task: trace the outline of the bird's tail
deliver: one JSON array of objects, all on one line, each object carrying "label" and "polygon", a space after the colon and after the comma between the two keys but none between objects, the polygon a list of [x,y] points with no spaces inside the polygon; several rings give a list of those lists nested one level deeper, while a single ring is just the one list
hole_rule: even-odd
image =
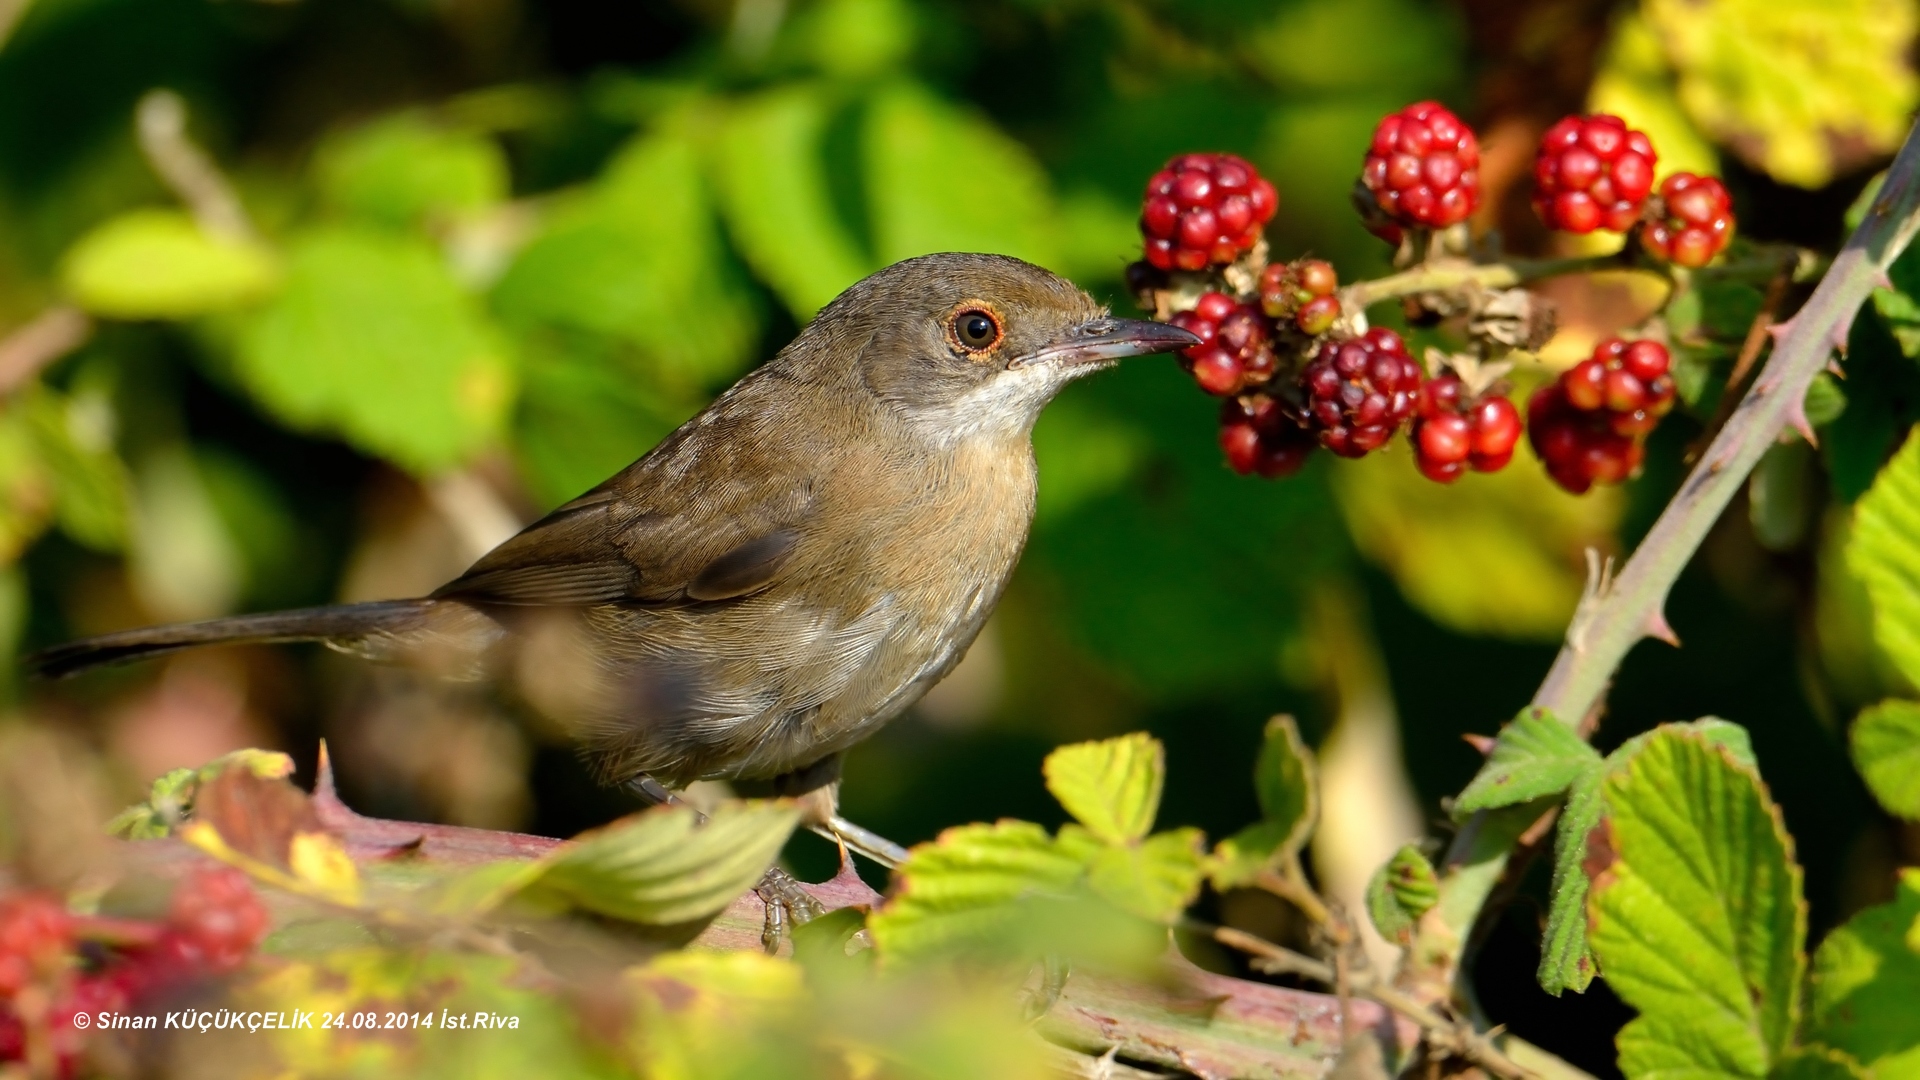
[{"label": "bird's tail", "polygon": [[29,655],[22,663],[29,672],[44,677],[62,677],[97,666],[125,662],[210,644],[318,641],[347,641],[401,633],[423,625],[436,600],[394,600],[330,606],[237,616],[126,631],[59,645]]}]

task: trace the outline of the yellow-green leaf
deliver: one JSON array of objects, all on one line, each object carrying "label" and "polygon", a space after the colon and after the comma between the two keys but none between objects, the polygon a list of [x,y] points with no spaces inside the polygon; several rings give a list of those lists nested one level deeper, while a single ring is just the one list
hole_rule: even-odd
[{"label": "yellow-green leaf", "polygon": [[1863,711],[1856,719],[1850,733],[1851,750],[1856,767],[1877,799],[1892,813],[1913,820],[1920,820],[1920,703],[1896,699],[1886,701]]},{"label": "yellow-green leaf", "polygon": [[78,305],[95,314],[117,319],[182,319],[238,307],[260,299],[273,290],[280,274],[273,253],[253,241],[209,234],[183,212],[145,208],[106,221],[82,238],[67,254],[61,266],[62,285]]},{"label": "yellow-green leaf", "polygon": [[1366,891],[1366,902],[1370,918],[1383,937],[1390,941],[1403,944],[1410,942],[1412,930],[1420,918],[1437,903],[1439,892],[1437,878],[1433,866],[1416,844],[1406,844],[1374,874]]},{"label": "yellow-green leaf", "polygon": [[1455,802],[1454,815],[1460,819],[1475,811],[1518,804],[1565,791],[1584,773],[1600,766],[1601,756],[1568,725],[1546,710],[1529,708],[1502,729],[1487,761]]},{"label": "yellow-green leaf", "polygon": [[687,806],[657,806],[581,836],[576,843],[555,855],[528,888],[560,895],[581,908],[618,919],[647,924],[675,924],[700,919],[718,913],[762,878],[799,822],[798,810],[786,803],[760,801],[721,803],[703,823],[698,812]]},{"label": "yellow-green leaf", "polygon": [[324,198],[337,209],[356,216],[391,225],[410,225],[425,216],[479,210],[505,198],[509,180],[506,159],[496,142],[482,135],[437,123],[420,114],[409,111],[329,135],[316,155],[315,172]]},{"label": "yellow-green leaf", "polygon": [[1291,716],[1281,714],[1269,720],[1254,771],[1255,788],[1263,819],[1218,843],[1210,872],[1216,887],[1223,889],[1248,885],[1262,871],[1279,869],[1298,854],[1310,838],[1317,820],[1318,796],[1315,761]]},{"label": "yellow-green leaf", "polygon": [[1848,566],[1866,588],[1873,610],[1874,635],[1880,646],[1911,683],[1920,684],[1920,439],[1910,436],[1903,447],[1879,473],[1868,492],[1858,501],[1848,551]]},{"label": "yellow-green leaf", "polygon": [[1895,900],[1860,912],[1824,940],[1814,955],[1809,994],[1809,1037],[1853,1055],[1878,1080],[1912,1080],[1920,1075],[1920,1022],[1916,1022],[1916,1003],[1920,1003],[1920,954],[1909,945],[1908,935],[1920,917],[1920,869],[1903,870]]},{"label": "yellow-green leaf", "polygon": [[1094,835],[1107,843],[1121,844],[1139,840],[1151,829],[1159,805],[1164,777],[1164,750],[1159,741],[1142,732],[1116,738],[1061,747],[1046,756],[1043,769],[1048,789],[1062,805]]},{"label": "yellow-green leaf", "polygon": [[1204,836],[1198,829],[1182,828],[1154,834],[1135,846],[1104,846],[1094,854],[1088,869],[1088,884],[1094,893],[1122,910],[1156,923],[1172,923],[1196,899],[1205,871]]},{"label": "yellow-green leaf", "polygon": [[897,872],[897,887],[885,906],[869,917],[869,930],[882,957],[911,960],[993,940],[1019,923],[1025,901],[1067,898],[1084,875],[1091,852],[1067,853],[1040,826],[1020,820],[949,828],[932,842],[916,846]]}]

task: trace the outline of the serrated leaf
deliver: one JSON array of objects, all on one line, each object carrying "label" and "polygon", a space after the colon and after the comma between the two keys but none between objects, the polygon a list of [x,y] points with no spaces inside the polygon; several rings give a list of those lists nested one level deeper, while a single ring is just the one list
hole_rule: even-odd
[{"label": "serrated leaf", "polygon": [[[1043,265],[1053,265],[1058,255],[1054,234],[1057,218],[1047,175],[1028,150],[984,117],[942,100],[917,83],[900,81],[871,98],[865,124],[863,152],[876,253],[884,264],[937,251],[976,251],[1010,255]],[[966,166],[955,168],[952,147],[967,146]]]},{"label": "serrated leaf", "polygon": [[1891,813],[1913,820],[1920,820],[1920,703],[1898,699],[1886,701],[1863,711],[1856,719],[1850,733],[1850,745],[1855,765],[1873,794]]},{"label": "serrated leaf", "polygon": [[654,369],[655,381],[699,390],[739,373],[757,342],[762,320],[746,275],[727,252],[693,136],[679,129],[685,124],[650,132],[626,145],[587,189],[551,217],[540,234],[522,250],[494,290],[493,303],[504,319],[517,326],[557,326],[604,335],[637,347]]},{"label": "serrated leaf", "polygon": [[1814,955],[1809,993],[1809,1037],[1857,1057],[1877,1080],[1909,1080],[1920,1075],[1920,1023],[1916,1023],[1916,1002],[1920,1002],[1920,954],[1910,947],[1908,935],[1920,916],[1920,869],[1902,870],[1896,897],[1891,902],[1863,910],[1826,937]]},{"label": "serrated leaf", "polygon": [[1211,875],[1216,887],[1223,889],[1247,885],[1263,871],[1277,869],[1296,856],[1311,837],[1318,815],[1318,793],[1315,761],[1291,716],[1281,714],[1269,720],[1254,771],[1254,782],[1263,820],[1221,841],[1215,849]]},{"label": "serrated leaf", "polygon": [[1195,901],[1205,872],[1204,836],[1198,829],[1182,828],[1154,834],[1134,846],[1103,846],[1093,856],[1088,868],[1088,884],[1094,893],[1124,911],[1153,922],[1170,924]]},{"label": "serrated leaf", "polygon": [[296,426],[337,431],[361,449],[425,475],[457,466],[497,437],[513,393],[506,342],[446,269],[437,251],[422,238],[334,225],[309,232],[292,243],[286,285],[272,303],[248,321],[240,335],[236,370],[247,389],[272,411]]},{"label": "serrated leaf", "polygon": [[1882,470],[1857,505],[1847,554],[1849,566],[1867,590],[1872,605],[1875,639],[1908,680],[1920,685],[1920,439],[1910,435],[1903,447]]},{"label": "serrated leaf", "polygon": [[1042,765],[1047,787],[1061,805],[1099,839],[1112,845],[1139,841],[1151,829],[1159,805],[1164,779],[1164,747],[1147,733],[1135,733],[1112,739],[1062,746],[1049,754]]},{"label": "serrated leaf", "polygon": [[437,123],[410,111],[328,136],[318,151],[314,171],[323,197],[334,209],[382,224],[405,226],[429,216],[478,210],[503,200],[508,192],[508,167],[499,145],[482,135]]},{"label": "serrated leaf", "polygon": [[1710,175],[1718,171],[1718,155],[1689,118],[1676,96],[1672,73],[1658,36],[1638,11],[1628,7],[1617,14],[1586,100],[1590,112],[1618,115],[1631,127],[1645,132],[1657,149],[1659,173],[1663,176],[1680,170]]},{"label": "serrated leaf", "polygon": [[1618,1036],[1621,1069],[1629,1079],[1676,1071],[1764,1077],[1781,1059],[1798,1029],[1806,928],[1801,877],[1782,818],[1756,773],[1698,731],[1658,728],[1623,769],[1608,776],[1601,791],[1608,813],[1611,860],[1595,880],[1590,905],[1592,946],[1613,989],[1640,1013]]},{"label": "serrated leaf", "polygon": [[725,118],[716,144],[717,184],[728,229],[747,261],[803,322],[841,291],[878,267],[837,212],[827,171],[825,141],[835,102],[823,87],[800,84],[780,88],[743,101]]},{"label": "serrated leaf", "polygon": [[1640,8],[1659,36],[1678,75],[1678,96],[1693,122],[1724,146],[1783,183],[1817,189],[1838,173],[1893,151],[1904,134],[1920,88],[1906,55],[1914,38],[1916,15],[1912,5],[1879,0],[1650,0]]},{"label": "serrated leaf", "polygon": [[[1603,780],[1623,770],[1654,734],[1650,731],[1628,740],[1601,763],[1582,774],[1570,788],[1558,822],[1549,905],[1537,978],[1545,991],[1556,996],[1569,989],[1583,993],[1598,970],[1588,939],[1588,902],[1590,882],[1583,864],[1588,850],[1588,837],[1604,817],[1605,807],[1601,797]],[[1755,768],[1755,761],[1746,729],[1717,718],[1710,717],[1661,729],[1693,734],[1726,751],[1744,768]]]},{"label": "serrated leaf", "polygon": [[274,254],[256,242],[204,232],[187,214],[170,210],[148,209],[129,212],[99,225],[75,244],[61,263],[62,286],[78,305],[97,315],[119,319],[183,319],[238,307],[260,300],[274,289],[280,275]]},{"label": "serrated leaf", "polygon": [[687,922],[716,914],[758,882],[777,857],[798,823],[799,812],[789,804],[761,800],[722,803],[702,822],[697,811],[683,805],[652,808],[586,834],[552,858],[528,889],[559,894],[583,909],[626,921],[659,925]]},{"label": "serrated leaf", "polygon": [[1547,710],[1528,708],[1503,727],[1485,764],[1454,802],[1454,815],[1462,819],[1475,811],[1519,804],[1562,792],[1601,761],[1601,756],[1572,729]]},{"label": "serrated leaf", "polygon": [[1370,918],[1383,937],[1393,943],[1410,944],[1413,929],[1421,917],[1437,903],[1439,894],[1437,876],[1431,863],[1415,844],[1406,844],[1374,874],[1366,890],[1365,899]]},{"label": "serrated leaf", "polygon": [[1863,1068],[1859,1062],[1844,1052],[1825,1047],[1808,1046],[1791,1050],[1773,1071],[1770,1080],[1871,1080],[1876,1076]]},{"label": "serrated leaf", "polygon": [[752,952],[717,953],[682,950],[665,953],[627,972],[623,980],[635,1004],[638,1022],[629,1025],[628,1053],[647,1080],[698,1080],[705,1077],[766,1075],[750,1067],[765,1050],[765,1039],[755,1038],[770,1022],[795,1010],[805,1001],[804,969],[793,963]]},{"label": "serrated leaf", "polygon": [[1039,825],[1018,821],[950,827],[932,842],[916,846],[896,873],[897,887],[885,906],[871,915],[868,924],[880,956],[911,961],[986,940],[1016,925],[1021,917],[1021,903],[1035,898],[1067,898],[1082,877],[1095,846],[1078,856],[1066,852]]}]

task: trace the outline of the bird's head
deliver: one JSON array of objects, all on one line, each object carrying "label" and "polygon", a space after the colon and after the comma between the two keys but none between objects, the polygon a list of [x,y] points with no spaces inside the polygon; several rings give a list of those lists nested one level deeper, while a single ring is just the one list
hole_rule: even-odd
[{"label": "bird's head", "polygon": [[1199,342],[1185,330],[1154,322],[1116,318],[1070,282],[1039,267],[1006,256],[950,253],[911,258],[879,271],[848,289],[820,313],[796,345],[815,339],[810,360],[833,365],[881,403],[938,442],[951,443],[978,436],[1024,437],[1043,407],[1071,380],[1114,365],[1120,358],[1171,351]]}]

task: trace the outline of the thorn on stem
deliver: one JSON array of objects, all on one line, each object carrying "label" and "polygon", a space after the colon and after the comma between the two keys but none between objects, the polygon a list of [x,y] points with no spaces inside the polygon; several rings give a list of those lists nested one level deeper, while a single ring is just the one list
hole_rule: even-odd
[{"label": "thorn on stem", "polygon": [[1681,642],[1665,616],[1662,604],[1651,610],[1646,618],[1643,630],[1646,636],[1659,640],[1675,648],[1680,647]]},{"label": "thorn on stem", "polygon": [[1804,406],[1804,400],[1793,402],[1786,412],[1785,420],[1809,445],[1815,447],[1819,445],[1815,432],[1807,417]]},{"label": "thorn on stem", "polygon": [[1484,756],[1490,755],[1497,744],[1497,740],[1493,737],[1474,733],[1462,733],[1462,739]]}]

